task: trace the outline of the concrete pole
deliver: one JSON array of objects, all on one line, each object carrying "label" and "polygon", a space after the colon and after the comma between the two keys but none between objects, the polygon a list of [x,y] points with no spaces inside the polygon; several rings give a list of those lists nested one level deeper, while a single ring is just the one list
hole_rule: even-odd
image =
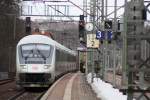
[{"label": "concrete pole", "polygon": [[[104,46],[105,44],[104,49],[104,59],[105,57],[104,64],[105,64],[104,67],[104,80],[106,80],[107,76],[106,78],[107,72],[107,67],[108,69],[107,64],[108,66],[107,62],[108,64],[107,57],[108,53],[107,55],[108,49],[108,47],[107,38],[106,39],[104,43],[105,43]],[[107,34],[106,32],[108,31],[105,31],[105,36],[107,37]]]},{"label": "concrete pole", "polygon": [[[128,76],[132,76],[132,74],[130,71],[129,74],[127,68],[127,15],[125,11],[124,16],[124,27],[123,42],[123,57],[122,61],[123,59],[122,66],[122,72],[123,70],[122,77],[122,84],[123,86],[127,86],[128,83],[132,83],[128,80],[133,80],[132,79],[132,77],[128,77],[128,79],[127,80],[126,74],[128,73],[128,75]],[[127,90],[128,88],[127,100],[133,100],[133,92],[131,91],[131,87],[133,87],[128,85],[128,86]],[[125,10],[127,6],[127,0],[125,0]]]},{"label": "concrete pole", "polygon": [[[103,53],[102,57],[103,55],[102,60],[102,66],[101,69],[102,67],[101,73],[102,71],[102,79],[104,79],[104,75],[105,67],[105,49],[104,51],[105,47],[103,44],[101,48],[102,48],[102,55]],[[101,21],[103,24],[104,20],[104,0],[101,1],[102,5],[102,9],[101,14],[102,18],[101,16]],[[104,29],[103,28],[103,30],[104,30]]]},{"label": "concrete pole", "polygon": [[[106,77],[106,73],[107,59],[107,40],[104,41],[103,50],[103,78],[105,81]],[[104,0],[102,0],[102,21],[103,23],[105,18],[106,20],[105,16],[107,16],[103,14],[106,13],[104,11]],[[107,37],[106,34],[105,36]],[[107,6],[107,3],[106,4]],[[105,8],[105,10],[106,10],[106,9]],[[105,31],[105,33],[106,33],[106,32]]]},{"label": "concrete pole", "polygon": [[80,51],[78,49],[78,54],[79,60],[78,58],[79,68],[79,72],[80,70],[80,66],[81,68],[80,63]]},{"label": "concrete pole", "polygon": [[105,0],[105,16],[107,16],[107,12],[108,6],[108,0]]},{"label": "concrete pole", "polygon": [[115,0],[114,11],[115,9],[114,14],[114,27],[115,25],[114,30],[116,33],[117,29],[117,0]]},{"label": "concrete pole", "polygon": [[[86,14],[87,10],[87,0],[83,0],[83,7],[84,13],[83,11],[84,16],[87,16],[87,12]],[[85,21],[87,22],[87,17],[85,17]]]},{"label": "concrete pole", "polygon": [[102,0],[102,10],[101,14],[102,18],[101,20],[103,23],[104,19],[104,0]]},{"label": "concrete pole", "polygon": [[[93,24],[94,28],[92,33],[95,34],[95,27],[96,23],[95,22],[96,8],[96,0],[93,0]],[[95,66],[94,61],[94,57],[95,59],[94,54],[94,49],[92,49],[92,81],[93,83],[94,75],[94,66],[95,68],[94,64]],[[93,36],[94,36],[94,35],[93,34]],[[94,37],[93,38],[94,40]]]},{"label": "concrete pole", "polygon": [[100,73],[101,71],[101,78],[104,79],[104,49],[102,44],[101,49],[102,53],[101,62],[101,68]]},{"label": "concrete pole", "polygon": [[[113,84],[115,87],[116,83],[116,45],[114,41],[113,52]],[[114,31],[117,32],[117,18],[116,20],[117,14],[117,0],[115,0],[115,1],[114,5],[115,3],[114,8],[115,11],[114,12]]]},{"label": "concrete pole", "polygon": [[86,71],[85,69],[86,73],[85,71],[86,75],[88,75],[88,51],[86,51]]},{"label": "concrete pole", "polygon": [[113,85],[115,88],[116,84],[116,48],[114,44],[113,51]]},{"label": "concrete pole", "polygon": [[[84,16],[87,16],[87,13],[86,14],[85,11],[86,13],[87,11],[87,0],[83,0],[83,9],[85,12],[84,11],[83,14],[84,12]],[[88,75],[88,69],[89,71],[88,66],[88,51],[86,51],[86,60],[85,65],[86,67],[85,74]],[[86,17],[85,18],[85,22],[87,22],[87,17]]]},{"label": "concrete pole", "polygon": [[[99,12],[98,8],[96,10],[96,15],[97,19],[99,16],[98,13],[99,15],[98,11]],[[98,20],[97,20],[96,24],[98,27],[99,29],[99,24]],[[96,6],[97,8],[98,6],[98,0],[96,0]]]},{"label": "concrete pole", "polygon": [[[125,11],[124,16],[124,27],[123,38],[123,42],[122,55],[122,86],[125,87],[126,87],[127,84],[125,83],[127,82],[126,71],[127,67],[126,69],[127,66],[126,61],[127,63],[126,59],[127,45],[127,40],[126,39],[127,35],[126,37],[127,33],[126,35],[127,31],[127,16]],[[127,0],[125,0],[125,7],[126,9]]]}]

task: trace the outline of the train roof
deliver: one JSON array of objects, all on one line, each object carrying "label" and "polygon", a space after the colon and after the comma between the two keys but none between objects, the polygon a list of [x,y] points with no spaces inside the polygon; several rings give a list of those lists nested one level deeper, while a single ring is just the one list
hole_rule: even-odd
[{"label": "train roof", "polygon": [[24,37],[18,42],[17,46],[18,45],[19,47],[19,45],[31,43],[40,43],[49,44],[53,45],[54,43],[54,41],[51,41],[53,40],[48,37],[43,35],[29,35]]},{"label": "train roof", "polygon": [[67,48],[59,43],[53,40],[49,37],[42,35],[29,35],[24,37],[18,42],[17,47],[20,45],[31,43],[39,43],[52,45],[57,47],[56,48],[63,50],[70,53],[74,55],[76,55],[76,52]]}]

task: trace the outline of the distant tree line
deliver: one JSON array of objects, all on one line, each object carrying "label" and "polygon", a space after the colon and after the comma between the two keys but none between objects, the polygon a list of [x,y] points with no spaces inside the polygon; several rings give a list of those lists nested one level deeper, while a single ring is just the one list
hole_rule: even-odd
[{"label": "distant tree line", "polygon": [[3,13],[12,13],[17,14],[19,12],[19,8],[18,4],[20,0],[0,0],[0,11],[1,15]]},{"label": "distant tree line", "polygon": [[14,73],[15,71],[15,59],[16,45],[19,40],[25,35],[25,30],[24,32],[25,25],[24,27],[25,23],[23,19],[22,21],[19,17],[19,5],[18,5],[20,1],[18,0],[0,0],[0,72],[7,72]]}]

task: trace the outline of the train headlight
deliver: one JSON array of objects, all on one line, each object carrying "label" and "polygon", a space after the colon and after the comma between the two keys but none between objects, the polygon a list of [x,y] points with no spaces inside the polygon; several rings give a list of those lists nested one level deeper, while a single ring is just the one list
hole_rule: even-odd
[{"label": "train headlight", "polygon": [[44,69],[48,69],[51,65],[44,65]]},{"label": "train headlight", "polygon": [[26,69],[28,67],[25,65],[21,65],[19,66],[23,69]]}]

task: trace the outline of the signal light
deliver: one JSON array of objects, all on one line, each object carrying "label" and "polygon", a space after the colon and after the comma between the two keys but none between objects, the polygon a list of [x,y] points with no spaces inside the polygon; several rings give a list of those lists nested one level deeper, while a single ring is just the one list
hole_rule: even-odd
[{"label": "signal light", "polygon": [[120,30],[120,23],[121,25],[120,20],[118,20],[117,27],[118,30]]},{"label": "signal light", "polygon": [[142,11],[142,18],[143,20],[147,20],[147,9],[145,7]]},{"label": "signal light", "polygon": [[84,36],[85,26],[84,15],[80,15],[79,26],[79,35],[80,43],[83,43],[84,41]]},{"label": "signal light", "polygon": [[26,27],[25,30],[26,30],[26,34],[30,34],[31,30],[31,27]]},{"label": "signal light", "polygon": [[84,31],[85,27],[85,22],[81,20],[79,22],[79,31]]},{"label": "signal light", "polygon": [[84,15],[80,15],[80,20],[84,20]]},{"label": "signal light", "polygon": [[79,34],[80,44],[82,40],[83,43],[84,39],[84,33],[85,29],[84,24],[83,22],[79,21]]},{"label": "signal light", "polygon": [[26,17],[26,27],[30,27],[31,25],[31,21],[30,17]]},{"label": "signal light", "polygon": [[31,22],[30,17],[26,17],[25,28],[26,34],[30,34],[31,32]]}]

